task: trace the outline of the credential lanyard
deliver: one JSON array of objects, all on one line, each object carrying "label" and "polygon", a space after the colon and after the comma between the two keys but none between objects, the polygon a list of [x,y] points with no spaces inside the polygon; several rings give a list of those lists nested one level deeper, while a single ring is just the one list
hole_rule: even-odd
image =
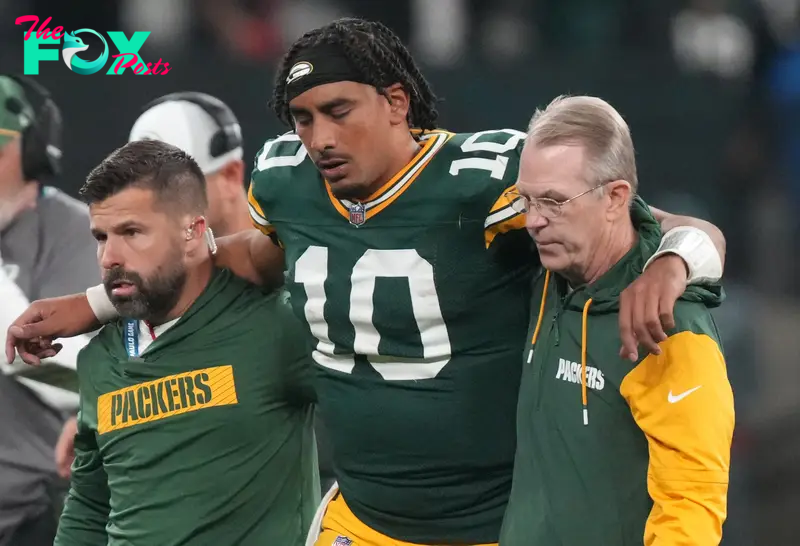
[{"label": "credential lanyard", "polygon": [[125,319],[123,327],[123,340],[127,353],[130,358],[135,358],[139,357],[139,341],[138,337],[139,327],[138,320],[130,319]]}]

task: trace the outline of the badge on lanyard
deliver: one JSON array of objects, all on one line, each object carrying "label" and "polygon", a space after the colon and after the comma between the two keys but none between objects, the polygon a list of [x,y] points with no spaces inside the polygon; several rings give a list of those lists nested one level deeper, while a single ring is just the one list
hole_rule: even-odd
[{"label": "badge on lanyard", "polygon": [[124,343],[127,353],[130,358],[139,358],[139,338],[138,340],[139,327],[138,320],[126,319],[123,326],[123,337]]}]

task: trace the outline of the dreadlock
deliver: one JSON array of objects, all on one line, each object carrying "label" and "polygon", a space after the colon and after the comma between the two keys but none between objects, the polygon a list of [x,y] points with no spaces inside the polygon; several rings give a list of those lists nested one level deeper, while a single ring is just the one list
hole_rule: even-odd
[{"label": "dreadlock", "polygon": [[410,53],[395,33],[381,23],[354,18],[343,18],[308,32],[296,41],[283,58],[275,78],[273,95],[269,105],[283,123],[292,126],[288,102],[286,98],[286,80],[298,54],[307,48],[323,44],[338,45],[355,69],[361,73],[366,83],[375,87],[383,95],[387,87],[399,82],[410,96],[409,125],[413,128],[431,130],[436,128],[438,117],[436,106],[437,99]]}]

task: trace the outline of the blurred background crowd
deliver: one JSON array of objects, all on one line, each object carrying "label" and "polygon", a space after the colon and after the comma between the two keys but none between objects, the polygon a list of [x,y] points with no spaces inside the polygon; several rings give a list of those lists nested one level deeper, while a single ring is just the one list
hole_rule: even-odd
[{"label": "blurred background crowd", "polygon": [[213,94],[229,104],[241,121],[248,162],[266,139],[285,131],[267,108],[275,65],[287,46],[303,32],[346,14],[384,21],[408,43],[441,99],[442,127],[459,132],[509,127],[523,129],[534,109],[561,93],[599,95],[613,104],[629,121],[637,148],[642,195],[657,208],[706,218],[724,229],[728,243],[725,284],[729,300],[717,312],[736,396],[737,416],[726,545],[793,545],[800,534],[800,464],[800,307],[800,0],[97,0],[78,3],[49,0],[0,0],[0,66],[3,72],[22,72],[24,27],[13,25],[17,16],[32,14],[52,19],[51,28],[138,31],[152,32],[140,52],[145,62],[168,61],[172,70],[164,77],[75,75],[58,62],[42,62],[37,80],[50,89],[65,118],[64,175],[54,183],[74,196],[90,169],[114,148],[124,143],[145,102],[171,91],[194,90]]}]

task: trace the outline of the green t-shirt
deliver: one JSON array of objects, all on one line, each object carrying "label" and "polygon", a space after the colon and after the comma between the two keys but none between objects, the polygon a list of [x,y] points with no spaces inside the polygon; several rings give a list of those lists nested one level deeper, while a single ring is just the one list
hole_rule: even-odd
[{"label": "green t-shirt", "polygon": [[205,291],[183,316],[136,358],[137,351],[128,352],[127,320],[109,324],[81,351],[78,361],[81,400],[71,487],[59,527],[55,546],[120,545],[198,546],[203,545],[302,545],[320,496],[313,430],[312,393],[307,338],[291,312],[284,294],[267,295],[224,270],[217,271]]}]

